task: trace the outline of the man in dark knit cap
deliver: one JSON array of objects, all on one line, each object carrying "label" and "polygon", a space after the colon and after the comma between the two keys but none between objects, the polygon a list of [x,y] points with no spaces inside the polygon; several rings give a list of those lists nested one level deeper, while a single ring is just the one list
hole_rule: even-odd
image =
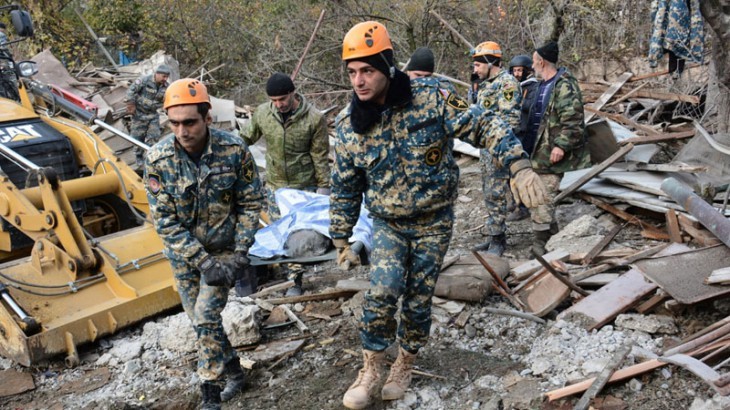
[{"label": "man in dark knit cap", "polygon": [[[532,168],[537,172],[553,197],[557,192],[564,172],[589,167],[589,153],[586,143],[582,96],[576,78],[564,67],[558,68],[557,64],[559,52],[558,44],[551,40],[533,53],[533,68],[537,77],[541,80],[536,97],[529,110],[528,138],[534,139],[534,147],[531,153]],[[541,255],[545,253],[545,245],[552,235],[558,232],[559,228],[555,215],[555,205],[550,202],[530,210],[534,234],[533,250]]]},{"label": "man in dark knit cap", "polygon": [[[241,135],[247,144],[255,144],[262,136],[266,143],[266,190],[269,215],[273,222],[282,216],[275,200],[275,191],[281,188],[292,188],[321,194],[329,196],[330,170],[328,159],[329,143],[326,119],[320,111],[295,91],[295,87],[289,75],[276,72],[267,80],[266,91],[270,101],[259,105],[255,111],[247,128],[242,129]],[[302,294],[302,270],[291,267],[288,271],[288,279],[294,281],[295,285],[287,291],[287,296],[297,296]]]},{"label": "man in dark knit cap", "polygon": [[435,65],[433,52],[427,47],[419,47],[411,56],[408,63],[404,68],[404,70],[410,79],[429,77],[433,74]]}]

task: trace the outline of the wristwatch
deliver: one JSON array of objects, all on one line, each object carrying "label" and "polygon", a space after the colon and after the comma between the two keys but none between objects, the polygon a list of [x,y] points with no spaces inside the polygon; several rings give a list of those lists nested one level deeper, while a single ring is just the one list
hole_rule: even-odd
[{"label": "wristwatch", "polygon": [[207,270],[213,266],[215,262],[214,261],[210,256],[206,256],[202,262],[200,264],[199,268],[202,272]]}]

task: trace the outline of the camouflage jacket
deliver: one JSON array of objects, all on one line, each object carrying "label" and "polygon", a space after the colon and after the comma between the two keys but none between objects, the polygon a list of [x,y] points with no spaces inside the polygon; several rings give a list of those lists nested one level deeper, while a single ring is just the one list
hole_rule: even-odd
[{"label": "camouflage jacket", "polygon": [[157,115],[157,110],[162,108],[165,94],[168,84],[165,82],[159,85],[154,81],[154,74],[143,76],[137,79],[129,88],[124,101],[128,103],[134,103],[136,107],[135,117],[149,117]]},{"label": "camouflage jacket", "polygon": [[[557,174],[590,166],[589,152],[587,148],[582,95],[575,77],[566,68],[560,68],[540,121],[534,148],[531,157],[533,169],[539,173]],[[551,150],[556,146],[562,149],[565,153],[562,160],[554,164],[550,162]]]},{"label": "camouflage jacket", "polygon": [[332,176],[332,193],[330,197],[330,234],[333,239],[349,239],[358,217],[364,196],[365,205],[374,217],[392,221],[427,219],[439,211],[450,211],[457,192],[459,171],[453,156],[453,138],[458,138],[480,147],[487,147],[499,163],[508,166],[527,156],[509,127],[491,112],[466,102],[450,92],[435,78],[424,78],[410,82],[412,97],[404,103],[383,110],[379,121],[362,134],[353,132],[351,120],[352,103],[337,116],[336,125],[335,160]]},{"label": "camouflage jacket", "polygon": [[262,199],[261,186],[253,158],[246,144],[238,137],[216,129],[209,128],[209,137],[198,166],[177,143],[174,135],[169,135],[148,151],[145,167],[145,183],[151,213],[157,232],[166,246],[165,255],[171,259],[188,263],[195,268],[209,252],[224,250],[247,251],[254,241],[254,235],[257,229]]},{"label": "camouflage jacket", "polygon": [[477,104],[496,113],[505,122],[515,130],[519,129],[520,117],[520,111],[522,96],[520,89],[520,85],[516,78],[503,69],[495,78],[485,80],[480,84],[477,99]]},{"label": "camouflage jacket", "polygon": [[656,67],[667,49],[672,52],[679,58],[698,63],[703,61],[704,31],[704,20],[701,13],[699,0],[654,0],[651,5],[652,32],[649,45],[649,61],[651,67]]},{"label": "camouflage jacket", "polygon": [[329,140],[326,118],[305,99],[297,94],[300,104],[284,124],[281,116],[270,101],[258,106],[247,128],[241,131],[243,139],[251,146],[263,136],[266,142],[266,181],[273,190],[283,187],[297,188],[330,187],[330,168],[328,160]]}]

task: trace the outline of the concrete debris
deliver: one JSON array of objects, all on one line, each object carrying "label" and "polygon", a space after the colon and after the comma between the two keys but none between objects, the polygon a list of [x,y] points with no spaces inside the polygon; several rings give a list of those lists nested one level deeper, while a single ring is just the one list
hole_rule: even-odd
[{"label": "concrete debris", "polygon": [[660,315],[623,314],[619,314],[615,321],[617,329],[618,328],[641,331],[653,334],[659,333],[666,334],[675,334],[678,330],[672,318],[668,316]]},{"label": "concrete debris", "polygon": [[577,253],[588,252],[603,239],[603,235],[609,231],[604,230],[603,226],[598,224],[596,218],[589,215],[583,215],[573,221],[562,229],[555,235],[553,235],[545,246],[548,251],[562,250],[569,253]]},{"label": "concrete debris", "polygon": [[260,322],[257,318],[258,306],[254,304],[248,305],[232,300],[226,306],[222,313],[223,323],[224,328],[233,347],[237,347],[256,343],[262,338],[259,329]]}]

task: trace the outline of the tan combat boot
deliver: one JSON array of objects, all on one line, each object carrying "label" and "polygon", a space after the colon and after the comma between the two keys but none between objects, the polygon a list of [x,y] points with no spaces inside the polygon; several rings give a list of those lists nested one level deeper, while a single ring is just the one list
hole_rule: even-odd
[{"label": "tan combat boot", "polygon": [[399,346],[399,355],[391,368],[390,373],[382,390],[382,400],[395,400],[403,398],[411,381],[413,365],[416,359],[417,355],[409,352]]},{"label": "tan combat boot", "polygon": [[369,405],[371,401],[371,397],[381,380],[381,376],[385,353],[367,350],[363,349],[364,365],[360,370],[357,379],[348,389],[343,398],[343,405],[350,409],[363,409]]}]

